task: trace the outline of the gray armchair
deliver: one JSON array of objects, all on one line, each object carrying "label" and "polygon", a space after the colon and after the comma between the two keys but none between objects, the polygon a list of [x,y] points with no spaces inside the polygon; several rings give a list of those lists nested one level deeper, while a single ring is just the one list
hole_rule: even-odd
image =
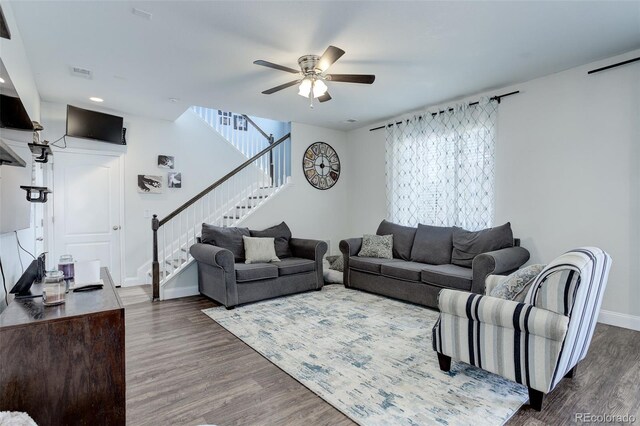
[{"label": "gray armchair", "polygon": [[323,278],[322,259],[327,250],[327,244],[323,241],[294,238],[289,238],[289,247],[293,256],[281,258],[281,262],[247,264],[237,260],[231,250],[210,244],[197,243],[190,247],[190,253],[198,263],[198,284],[200,293],[224,305],[229,310],[238,305],[311,290],[321,290],[324,282]]}]

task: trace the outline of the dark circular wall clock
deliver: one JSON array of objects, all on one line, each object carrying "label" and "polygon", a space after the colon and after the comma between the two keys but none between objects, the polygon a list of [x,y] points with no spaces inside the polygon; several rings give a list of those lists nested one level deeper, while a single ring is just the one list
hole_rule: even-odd
[{"label": "dark circular wall clock", "polygon": [[304,155],[303,162],[303,170],[306,178],[311,185],[317,189],[324,190],[331,188],[337,181],[341,172],[340,161],[337,153],[329,144],[322,142],[315,142],[307,148]]}]

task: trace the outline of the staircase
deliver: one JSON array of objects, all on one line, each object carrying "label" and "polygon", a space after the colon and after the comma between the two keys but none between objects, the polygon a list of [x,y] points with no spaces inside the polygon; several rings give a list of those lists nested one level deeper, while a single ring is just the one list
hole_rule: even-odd
[{"label": "staircase", "polygon": [[[153,289],[153,300],[163,300],[162,290],[164,286],[188,267],[193,261],[188,249],[200,238],[202,222],[224,227],[237,226],[288,185],[290,173],[290,131],[275,140],[273,133],[268,133],[257,124],[255,120],[245,115],[229,113],[232,121],[236,117],[241,117],[239,128],[231,130],[221,127],[218,111],[194,106],[192,110],[214,130],[243,154],[248,159],[162,219],[154,215],[152,220],[153,242],[153,257],[148,274],[151,278]],[[289,130],[288,126],[281,126],[281,129]],[[257,139],[256,134],[262,137]]]}]

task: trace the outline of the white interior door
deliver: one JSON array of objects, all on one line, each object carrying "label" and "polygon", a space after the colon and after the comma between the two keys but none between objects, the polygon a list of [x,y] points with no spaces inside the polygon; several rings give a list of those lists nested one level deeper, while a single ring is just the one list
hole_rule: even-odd
[{"label": "white interior door", "polygon": [[53,192],[52,197],[54,204],[53,226],[54,234],[54,251],[52,260],[56,264],[61,254],[71,254],[75,260],[100,260],[102,266],[108,267],[116,285],[122,284],[121,257],[120,248],[122,227],[121,216],[121,198],[122,194],[121,179],[121,157],[113,155],[59,151],[55,153]]}]

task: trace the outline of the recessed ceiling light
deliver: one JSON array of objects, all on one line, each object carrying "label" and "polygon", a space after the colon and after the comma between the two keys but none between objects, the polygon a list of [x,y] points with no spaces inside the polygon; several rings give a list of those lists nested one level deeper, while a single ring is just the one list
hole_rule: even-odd
[{"label": "recessed ceiling light", "polygon": [[179,102],[179,98],[169,98],[169,100],[171,103],[175,103]]},{"label": "recessed ceiling light", "polygon": [[5,83],[5,80],[4,79],[0,77],[0,83]]},{"label": "recessed ceiling light", "polygon": [[133,8],[132,11],[133,14],[137,16],[148,20],[152,20],[152,13],[141,9],[135,8]]},{"label": "recessed ceiling light", "polygon": [[355,123],[359,120],[355,119],[348,119],[344,121],[344,123],[353,124],[351,123]]},{"label": "recessed ceiling light", "polygon": [[101,103],[104,101],[102,98],[96,97],[90,97],[89,99],[94,102]]}]

